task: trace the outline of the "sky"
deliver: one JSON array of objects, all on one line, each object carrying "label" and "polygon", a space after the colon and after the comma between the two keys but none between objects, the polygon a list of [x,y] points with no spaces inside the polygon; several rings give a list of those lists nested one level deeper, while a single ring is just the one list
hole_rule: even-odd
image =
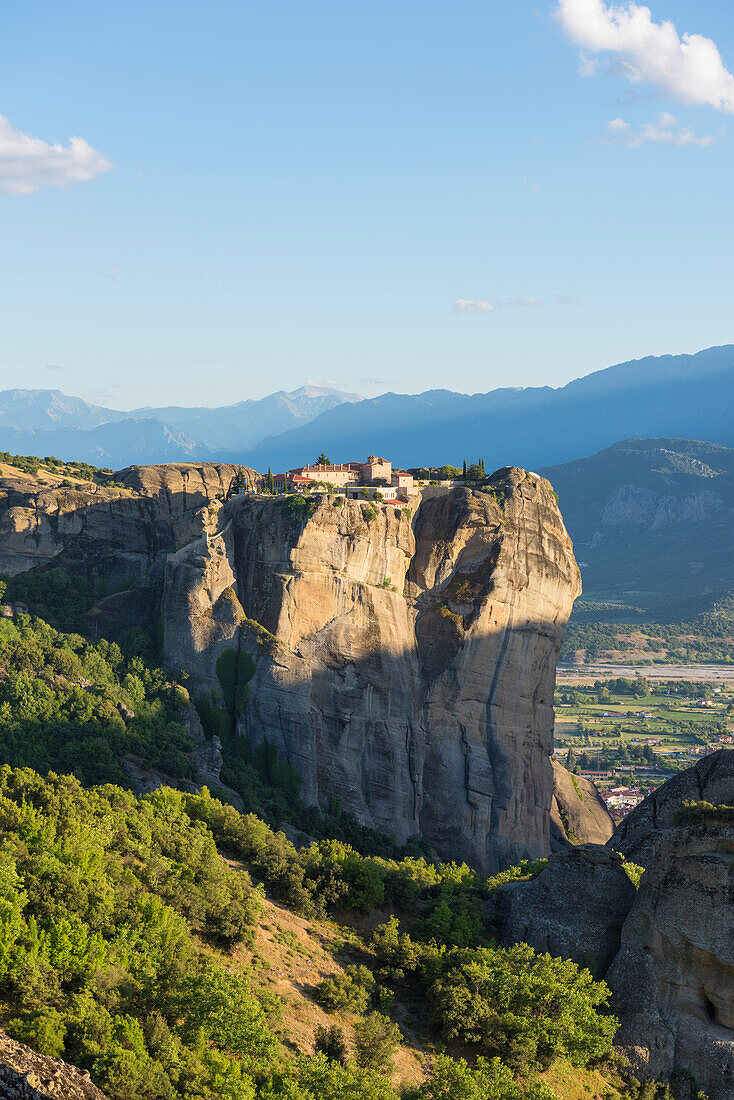
[{"label": "sky", "polygon": [[734,102],[734,8],[721,0],[653,0],[650,7],[593,0],[373,0],[367,5],[334,0],[126,0],[126,4],[48,0],[4,0],[0,19],[0,388],[55,388],[116,409],[165,404],[225,404],[312,382],[365,394],[447,388],[473,393],[501,386],[557,385],[614,363],[653,354],[689,352],[734,340],[731,269]]}]

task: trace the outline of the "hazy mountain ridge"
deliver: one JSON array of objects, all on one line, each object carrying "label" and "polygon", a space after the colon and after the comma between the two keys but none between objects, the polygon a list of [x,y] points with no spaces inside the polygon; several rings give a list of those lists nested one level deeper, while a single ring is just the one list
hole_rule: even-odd
[{"label": "hazy mountain ridge", "polygon": [[[112,466],[197,458],[241,463],[261,470],[291,468],[325,450],[334,461],[346,461],[371,453],[384,453],[401,465],[456,463],[483,457],[487,470],[512,465],[533,469],[568,462],[630,437],[697,438],[734,446],[734,344],[687,355],[652,357],[608,367],[560,387],[503,388],[472,395],[436,389],[413,395],[388,393],[369,400],[324,387],[304,387],[287,395],[283,390],[261,399],[213,409],[172,406],[117,413],[53,391],[6,391],[0,394],[0,448],[95,462],[103,454]],[[145,424],[151,424],[151,444],[144,444]],[[62,429],[76,434],[57,435]]]},{"label": "hazy mountain ridge", "polygon": [[213,408],[176,406],[135,410],[133,414],[136,418],[149,418],[162,421],[190,434],[207,447],[242,447],[253,446],[268,435],[281,433],[293,424],[308,422],[329,408],[362,400],[361,396],[331,388],[306,385],[291,392],[279,391],[258,400],[248,399],[232,405]]},{"label": "hazy mountain ridge", "polygon": [[145,464],[190,459],[208,451],[201,444],[167,424],[154,420],[129,418],[87,429],[68,427],[43,431],[20,430],[0,424],[0,446],[5,450],[18,454],[35,454],[42,458],[48,455],[63,458],[76,456],[76,460],[103,467],[117,468],[138,463]]},{"label": "hazy mountain ridge", "polygon": [[592,601],[618,601],[663,616],[695,613],[706,608],[734,587],[734,565],[730,550],[734,533],[734,450],[717,444],[685,439],[656,438],[620,442],[588,458],[542,469],[559,494],[559,503],[581,564],[585,599]]},{"label": "hazy mountain ridge", "polygon": [[345,393],[328,387],[304,386],[290,393],[279,391],[264,398],[215,408],[170,406],[165,408],[147,408],[124,412],[94,405],[56,390],[10,390],[0,392],[0,448],[18,453],[46,455],[117,467],[138,463],[154,463],[210,457],[223,450],[255,445],[263,436],[312,419],[325,409],[340,403],[361,400],[358,395]]},{"label": "hazy mountain ridge", "polygon": [[30,390],[17,388],[0,392],[0,430],[4,432],[7,427],[28,431],[52,430],[64,427],[71,428],[89,428],[121,419],[131,415],[88,403],[83,399],[65,394],[58,390]]},{"label": "hazy mountain ridge", "polygon": [[324,448],[336,462],[365,453],[389,453],[395,462],[406,465],[456,463],[482,456],[488,470],[508,464],[534,469],[575,459],[625,438],[663,436],[702,438],[734,445],[734,426],[729,411],[734,405],[734,344],[689,355],[654,357],[617,365],[576,380],[561,388],[496,389],[485,394],[466,395],[440,390],[414,395],[386,394],[359,404],[329,410],[305,426],[263,441],[248,452],[226,455],[230,461],[242,461],[257,468],[269,465],[274,469],[291,466]]}]

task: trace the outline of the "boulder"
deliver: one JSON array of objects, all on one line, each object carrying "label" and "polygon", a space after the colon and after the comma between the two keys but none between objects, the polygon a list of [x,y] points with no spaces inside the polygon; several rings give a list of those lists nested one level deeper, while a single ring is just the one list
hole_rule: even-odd
[{"label": "boulder", "polygon": [[622,927],[635,899],[635,889],[624,869],[621,856],[600,846],[580,845],[550,857],[546,868],[532,881],[505,884],[494,892],[488,904],[488,914],[499,926],[499,941],[505,946],[524,941],[537,951],[572,960],[588,968],[596,978],[602,978],[619,948]]},{"label": "boulder", "polygon": [[614,830],[614,823],[595,785],[585,778],[573,775],[553,759],[553,800],[551,810],[551,846],[556,851],[566,849],[569,843],[575,844],[580,842],[603,845],[610,839]]}]

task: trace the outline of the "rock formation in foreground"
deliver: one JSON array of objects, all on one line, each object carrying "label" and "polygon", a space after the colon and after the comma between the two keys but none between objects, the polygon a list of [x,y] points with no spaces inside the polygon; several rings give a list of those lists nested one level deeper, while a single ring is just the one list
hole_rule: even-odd
[{"label": "rock formation in foreground", "polygon": [[[612,992],[612,1008],[621,1020],[616,1042],[639,1078],[669,1080],[676,1071],[689,1074],[710,1100],[733,1100],[734,1085],[734,820],[702,812],[693,824],[676,823],[684,801],[734,806],[734,752],[723,750],[707,758],[661,785],[624,820],[605,847],[586,845],[552,857],[546,869],[532,882],[505,885],[492,896],[488,908],[504,944],[523,940],[535,948],[573,959],[606,980]],[[623,868],[623,857],[646,869],[636,891]]]},{"label": "rock formation in foreground", "polygon": [[487,872],[549,852],[553,775],[551,763],[555,666],[572,603],[580,588],[578,568],[549,482],[513,467],[497,473],[485,489],[424,490],[405,505],[378,505],[325,495],[299,507],[297,500],[239,496],[221,508],[199,540],[169,557],[164,596],[165,647],[168,662],[188,670],[193,691],[220,693],[216,662],[230,649],[241,655],[242,676],[253,673],[238,729],[253,741],[270,740],[301,776],[304,801],[326,807],[334,797],[363,823],[404,840],[420,832],[443,858],[464,859]]},{"label": "rock formation in foreground", "polygon": [[29,1047],[12,1039],[0,1030],[0,1100],[105,1100],[103,1093],[92,1083],[88,1072],[79,1070],[60,1059],[39,1054]]},{"label": "rock formation in foreground", "polygon": [[545,870],[536,878],[529,881],[505,884],[492,894],[487,904],[488,914],[498,928],[500,942],[505,946],[526,941],[534,950],[565,958],[570,958],[589,969],[596,978],[603,978],[620,948],[622,927],[635,900],[635,889],[624,869],[622,857],[610,850],[590,844],[573,847],[566,853],[552,855]]},{"label": "rock formation in foreground", "polygon": [[612,1006],[621,1023],[616,1041],[640,1077],[666,1079],[676,1070],[688,1071],[711,1100],[730,1100],[734,1095],[734,908],[732,904],[734,845],[734,826],[702,822],[700,826],[673,828],[661,837],[657,855],[644,874],[633,905],[623,927],[620,950],[605,977],[613,993]]}]

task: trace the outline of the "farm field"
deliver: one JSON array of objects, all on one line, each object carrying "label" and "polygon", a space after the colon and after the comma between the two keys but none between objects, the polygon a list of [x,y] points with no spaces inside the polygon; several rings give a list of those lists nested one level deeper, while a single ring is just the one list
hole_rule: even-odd
[{"label": "farm field", "polygon": [[[592,680],[585,668],[581,674],[568,672],[559,679],[555,696],[554,755],[559,762],[581,774],[588,771],[604,797],[610,790],[624,785],[643,796],[677,771],[690,766],[703,756],[723,748],[734,747],[734,681],[714,682],[710,680],[673,678],[655,679],[639,676],[609,676]],[[635,796],[629,796],[627,810],[635,803]]]}]

